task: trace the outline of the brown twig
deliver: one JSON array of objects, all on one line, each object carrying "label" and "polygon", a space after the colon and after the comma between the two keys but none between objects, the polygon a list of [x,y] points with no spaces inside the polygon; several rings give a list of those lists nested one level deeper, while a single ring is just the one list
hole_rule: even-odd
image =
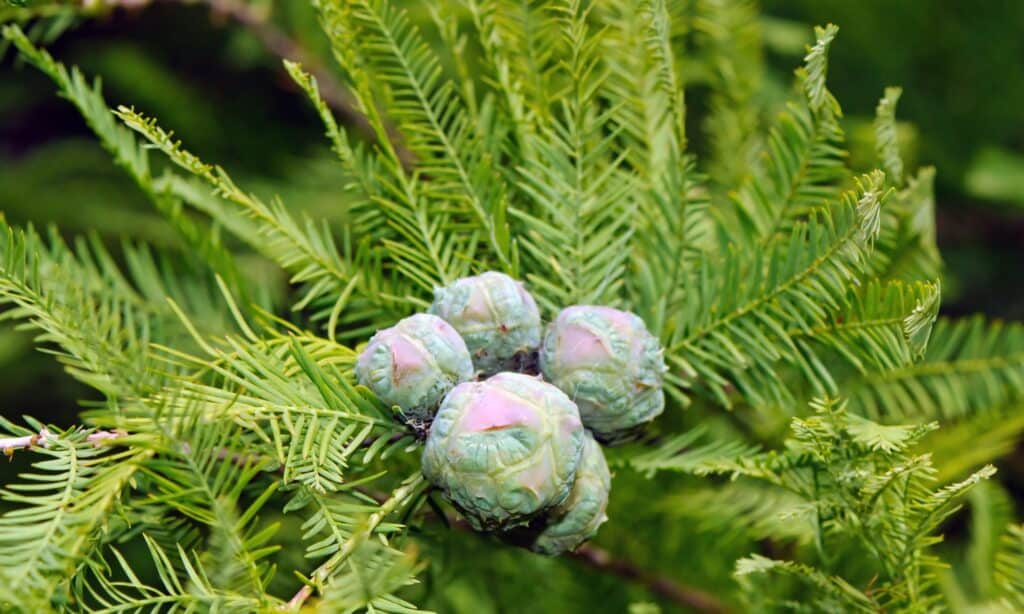
[{"label": "brown twig", "polygon": [[675,603],[699,612],[718,613],[728,612],[729,608],[715,596],[698,588],[679,583],[665,576],[649,573],[639,568],[630,561],[623,559],[617,559],[605,550],[589,544],[585,544],[568,556],[587,566],[599,571],[610,573],[645,586],[653,593]]},{"label": "brown twig", "polygon": [[[0,452],[9,457],[13,456],[14,451],[18,449],[30,449],[34,447],[48,447],[49,442],[56,437],[47,429],[43,428],[37,433],[25,436],[0,438]],[[127,432],[119,430],[109,431],[101,430],[90,434],[86,437],[86,441],[96,446],[100,446],[103,442],[127,436]]]},{"label": "brown twig", "polygon": [[[566,556],[595,570],[617,576],[621,578],[644,586],[651,592],[669,601],[694,611],[716,614],[724,614],[730,611],[729,607],[714,595],[698,588],[678,582],[668,577],[648,572],[640,568],[627,559],[615,558],[607,551],[591,544],[584,544]],[[467,531],[473,531],[469,523],[460,517],[450,514],[445,520],[449,526]],[[360,491],[372,497],[380,503],[381,495],[364,491]]]}]

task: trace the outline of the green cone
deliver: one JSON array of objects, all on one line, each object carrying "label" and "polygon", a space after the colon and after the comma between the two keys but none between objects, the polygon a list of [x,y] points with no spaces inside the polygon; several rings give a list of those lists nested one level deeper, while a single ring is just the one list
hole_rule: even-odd
[{"label": "green cone", "polygon": [[368,387],[386,404],[400,408],[403,419],[415,426],[422,426],[429,422],[445,395],[458,384],[473,378],[473,368],[469,353],[463,340],[453,328],[442,319],[428,314],[417,314],[399,321],[395,326],[376,333],[358,357],[355,370],[358,382]]},{"label": "green cone", "polygon": [[574,550],[597,533],[599,527],[607,520],[606,511],[611,485],[611,476],[601,446],[587,433],[585,440],[582,457],[570,495],[564,502],[552,510],[547,525],[540,533],[531,547],[534,551],[548,555],[555,555]]},{"label": "green cone", "polygon": [[540,352],[540,367],[545,378],[563,391],[576,402],[585,425],[602,442],[613,442],[623,439],[663,411],[665,402],[662,381],[665,366],[659,342],[646,328],[642,320],[634,314],[607,307],[595,306],[573,306],[564,309],[548,327]]},{"label": "green cone", "polygon": [[581,456],[584,432],[576,406],[561,391],[537,378],[515,373],[501,373],[486,381],[465,383],[458,386],[445,398],[430,429],[423,454],[423,473],[466,517],[476,530],[498,530],[525,524],[535,515],[563,502],[569,495]]},{"label": "green cone", "polygon": [[532,357],[540,345],[542,329],[539,311],[535,302],[519,282],[504,274],[496,272],[489,272],[476,276],[462,278],[447,286],[435,289],[435,298],[428,312],[438,315],[454,327],[464,338],[478,372],[487,375],[504,371],[519,371],[533,362]]}]

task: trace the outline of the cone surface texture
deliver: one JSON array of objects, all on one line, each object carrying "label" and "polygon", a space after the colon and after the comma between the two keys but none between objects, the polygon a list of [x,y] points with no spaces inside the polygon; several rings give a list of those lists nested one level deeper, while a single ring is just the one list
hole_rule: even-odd
[{"label": "cone surface texture", "polygon": [[505,529],[524,524],[537,514],[563,502],[569,495],[581,457],[584,432],[576,406],[560,390],[534,377],[512,373],[501,373],[485,381],[460,384],[445,398],[429,431],[423,454],[423,473],[428,480],[443,491],[447,499],[462,511],[472,526],[478,530]]},{"label": "cone surface texture", "polygon": [[519,282],[504,274],[496,272],[488,272],[477,276],[461,278],[450,285],[435,289],[435,297],[429,311],[447,321],[462,335],[471,354],[474,365],[479,372],[487,375],[504,371],[514,371],[538,349],[541,340],[542,328],[539,311],[535,301]]},{"label": "cone surface texture", "polygon": [[643,321],[634,314],[607,307],[579,305],[566,308],[548,326],[540,353],[540,368],[545,378],[563,391],[576,402],[585,425],[601,441],[614,441],[635,430],[661,413],[665,403],[662,380],[666,369],[659,341],[649,333]]},{"label": "cone surface texture", "polygon": [[581,460],[570,495],[564,502],[552,510],[548,524],[538,536],[532,547],[534,551],[548,555],[555,555],[574,550],[597,533],[598,529],[607,519],[606,512],[611,485],[611,475],[601,447],[590,435],[586,434]]},{"label": "cone surface texture", "polygon": [[355,371],[358,382],[368,387],[386,404],[399,407],[406,421],[429,421],[446,394],[458,384],[473,378],[472,362],[464,341],[450,325],[440,318],[427,314],[417,314],[401,320],[393,327],[379,331],[374,335],[357,360]]}]

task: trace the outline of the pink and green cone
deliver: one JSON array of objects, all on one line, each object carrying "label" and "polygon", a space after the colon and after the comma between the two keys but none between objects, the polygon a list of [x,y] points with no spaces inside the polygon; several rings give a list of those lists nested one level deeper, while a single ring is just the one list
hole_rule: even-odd
[{"label": "pink and green cone", "polygon": [[599,528],[607,519],[606,512],[611,485],[611,475],[601,447],[588,433],[585,440],[581,459],[569,497],[551,511],[545,527],[536,538],[531,547],[534,551],[548,555],[555,555],[574,550],[597,533]]},{"label": "pink and green cone", "polygon": [[445,398],[429,431],[423,455],[423,473],[466,517],[476,530],[502,530],[525,524],[540,513],[565,501],[570,494],[583,449],[584,431],[576,406],[563,392],[535,377],[512,373],[501,373],[485,381],[465,383],[458,386]]},{"label": "pink and green cone", "polygon": [[500,272],[487,272],[477,276],[462,278],[447,286],[435,289],[435,297],[429,311],[441,317],[455,328],[465,341],[478,372],[487,375],[504,371],[518,371],[532,362],[541,340],[542,328],[539,311],[535,301],[519,282]]},{"label": "pink and green cone", "polygon": [[368,387],[385,403],[399,408],[404,420],[415,426],[428,423],[446,394],[458,384],[473,378],[473,368],[470,356],[465,344],[457,332],[441,318],[427,314],[416,314],[400,321],[393,327],[379,331],[373,336],[358,358],[355,369],[358,382]]},{"label": "pink and green cone", "polygon": [[540,368],[545,378],[564,392],[577,404],[585,426],[602,442],[614,442],[626,437],[661,413],[665,403],[662,381],[666,369],[659,341],[649,333],[643,321],[634,314],[603,306],[576,305],[563,309],[548,327],[540,352]]}]

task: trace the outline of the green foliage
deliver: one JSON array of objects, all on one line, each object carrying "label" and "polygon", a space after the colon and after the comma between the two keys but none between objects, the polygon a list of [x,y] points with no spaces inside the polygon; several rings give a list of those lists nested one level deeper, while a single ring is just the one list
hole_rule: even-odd
[{"label": "green foliage", "polygon": [[860,412],[873,417],[893,416],[897,419],[951,419],[986,411],[999,411],[1020,401],[1022,392],[1021,366],[1024,359],[1024,330],[1016,323],[989,323],[978,317],[958,321],[940,320],[935,327],[932,340],[921,362],[860,378],[846,387],[854,405]]},{"label": "green foliage", "polygon": [[[808,604],[820,611],[848,611],[911,610],[936,599],[935,570],[942,565],[928,550],[941,540],[932,534],[958,508],[960,499],[977,483],[994,475],[995,467],[987,466],[958,482],[934,489],[935,470],[927,454],[913,454],[912,447],[937,426],[933,423],[920,426],[886,426],[847,413],[843,404],[827,400],[813,402],[814,416],[792,420],[792,434],[782,450],[759,454],[719,445],[712,454],[691,451],[648,459],[642,467],[706,474],[724,473],[762,481],[798,496],[810,514],[818,566],[770,559],[756,554],[737,562],[736,572],[758,610],[773,601],[772,591],[764,586],[755,591],[749,583],[755,576],[781,574],[809,584],[816,590]],[[847,578],[859,578],[872,582],[870,592],[855,587]],[[867,558],[850,561],[843,560],[842,552],[863,551]],[[679,458],[693,456],[684,463]]]},{"label": "green foliage", "polygon": [[891,182],[896,185],[903,185],[903,161],[900,154],[895,121],[896,106],[902,93],[901,88],[895,87],[886,88],[884,97],[880,100],[876,109],[876,117],[875,126],[877,155]]},{"label": "green foliage", "polygon": [[189,334],[172,309],[172,301],[189,309],[199,326],[208,333],[223,331],[230,317],[220,300],[214,281],[206,271],[182,269],[144,247],[125,246],[124,257],[131,276],[126,278],[100,241],[80,239],[72,250],[53,230],[46,242],[34,229],[17,230],[5,226],[0,237],[2,303],[11,307],[2,314],[4,320],[21,321],[40,332],[36,342],[46,344],[73,376],[112,398],[138,396],[156,391],[165,374],[151,362],[147,348],[150,342],[189,346]]},{"label": "green foliage", "polygon": [[711,145],[708,165],[710,178],[725,189],[730,189],[748,173],[751,161],[755,159],[763,140],[760,130],[763,120],[756,99],[764,77],[762,34],[757,23],[759,15],[756,3],[749,0],[704,0],[695,3],[692,27],[695,32],[695,42],[703,60],[694,67],[708,71],[707,79],[712,90],[708,114],[702,123]]},{"label": "green foliage", "polygon": [[[32,472],[22,475],[20,483],[9,483],[3,492],[3,499],[19,506],[17,513],[9,513],[0,518],[0,544],[5,556],[4,581],[0,601],[7,607],[23,608],[28,611],[56,606],[67,597],[66,579],[75,575],[94,551],[97,534],[105,525],[107,516],[117,504],[139,464],[149,453],[144,450],[122,450],[112,454],[88,441],[88,431],[78,429],[65,432],[53,431],[46,438],[47,445],[37,448],[44,458],[34,463]],[[4,420],[4,431],[22,435],[34,433]],[[36,433],[43,427],[39,422],[30,421]]]},{"label": "green foliage", "polygon": [[[319,70],[288,60],[283,68],[306,97],[337,159],[330,223],[299,212],[301,185],[281,194],[197,156],[150,116],[125,105],[111,110],[97,82],[58,62],[38,44],[47,16],[41,5],[5,10],[3,33],[24,61],[48,77],[175,236],[157,248],[129,243],[114,251],[97,236],[70,241],[3,222],[0,232],[0,317],[26,329],[78,379],[102,394],[81,412],[82,428],[0,421],[5,453],[36,460],[19,479],[7,479],[0,525],[0,605],[6,611],[416,611],[417,604],[449,611],[690,607],[703,610],[928,611],[950,604],[1021,607],[1024,550],[1010,503],[994,483],[981,486],[1024,431],[1024,334],[1016,323],[939,319],[941,263],[935,243],[933,169],[906,169],[895,116],[900,89],[888,88],[876,109],[877,169],[857,175],[848,167],[839,104],[828,88],[829,50],[842,42],[834,25],[817,28],[790,90],[772,89],[762,69],[764,31],[754,2],[731,0],[617,2],[472,0],[440,2],[421,12],[387,0],[318,0],[313,4],[355,108],[341,110]],[[650,434],[609,454],[616,475],[608,515],[593,549],[547,560],[465,531],[420,477],[418,440],[352,374],[357,350],[370,334],[429,304],[434,287],[490,269],[525,279],[547,319],[569,303],[605,303],[638,313],[664,346],[670,402]],[[281,301],[246,264],[244,245],[284,271],[295,292]],[[941,546],[941,534],[966,495],[971,505],[968,535]],[[688,126],[709,153],[688,147]],[[556,595],[536,595],[544,581],[557,583]],[[350,131],[353,116],[371,135]]]}]

